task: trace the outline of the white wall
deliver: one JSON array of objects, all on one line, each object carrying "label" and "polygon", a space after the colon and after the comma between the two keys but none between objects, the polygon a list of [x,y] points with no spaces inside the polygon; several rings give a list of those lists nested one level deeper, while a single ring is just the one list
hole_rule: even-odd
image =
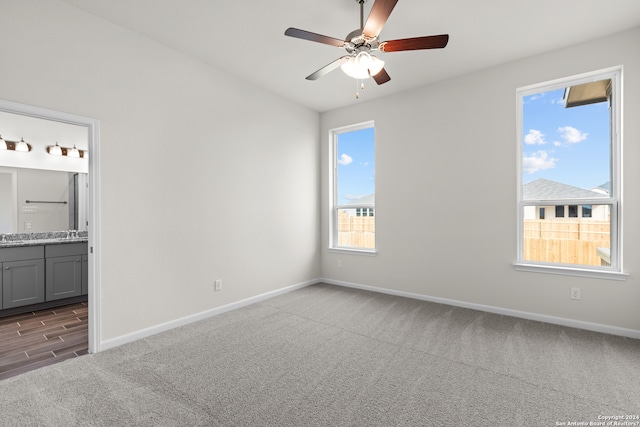
[{"label": "white wall", "polygon": [[[101,248],[101,286],[102,340],[108,340],[236,301],[319,277],[318,156],[319,114],[293,104],[184,55],[55,0],[3,0],[0,15],[0,54],[3,64],[0,92],[2,99],[100,119]],[[223,291],[213,292],[213,280],[223,279]]]},{"label": "white wall", "polygon": [[[640,330],[638,303],[640,299],[640,222],[640,194],[637,188],[640,178],[637,160],[640,156],[640,59],[637,43],[640,38],[640,28],[631,31],[441,82],[413,91],[321,114],[322,231],[322,273],[329,279],[513,310],[631,329]],[[614,66],[624,64],[624,231],[623,235],[624,269],[630,276],[625,282],[514,271],[512,264],[516,256],[516,88],[540,82]],[[329,170],[329,129],[370,120],[376,120],[376,239],[378,254],[374,257],[328,253],[329,190],[327,185]],[[570,301],[570,287],[581,287],[582,301]],[[408,212],[419,215],[419,221],[405,220]],[[342,269],[337,268],[337,259],[342,259]]]}]

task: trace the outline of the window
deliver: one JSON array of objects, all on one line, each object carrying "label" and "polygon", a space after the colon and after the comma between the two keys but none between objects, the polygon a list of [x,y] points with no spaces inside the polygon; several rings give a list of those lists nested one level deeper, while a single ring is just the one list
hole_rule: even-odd
[{"label": "window", "polygon": [[568,207],[569,215],[567,215],[571,218],[577,218],[578,216],[578,206],[576,205],[569,205]]},{"label": "window", "polygon": [[517,89],[518,127],[518,252],[516,268],[538,270],[560,267],[556,272],[613,277],[610,273],[623,271],[619,245],[621,224],[620,199],[621,180],[620,173],[620,90],[621,68],[616,68]]},{"label": "window", "polygon": [[364,216],[362,217],[370,216],[374,216],[374,209],[372,208],[356,208],[356,216],[359,217]]},{"label": "window", "polygon": [[371,252],[375,251],[375,174],[374,151],[374,131],[373,122],[363,124],[332,131],[332,167],[333,171],[332,200],[332,223],[331,248]]}]

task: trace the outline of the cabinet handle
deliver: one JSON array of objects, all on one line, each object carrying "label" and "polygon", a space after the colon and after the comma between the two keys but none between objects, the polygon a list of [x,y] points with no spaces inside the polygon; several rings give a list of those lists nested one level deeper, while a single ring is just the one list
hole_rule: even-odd
[{"label": "cabinet handle", "polygon": [[80,262],[80,259],[77,259],[76,262]]},{"label": "cabinet handle", "polygon": [[4,268],[6,269],[4,270],[8,270],[11,268],[8,266]]}]

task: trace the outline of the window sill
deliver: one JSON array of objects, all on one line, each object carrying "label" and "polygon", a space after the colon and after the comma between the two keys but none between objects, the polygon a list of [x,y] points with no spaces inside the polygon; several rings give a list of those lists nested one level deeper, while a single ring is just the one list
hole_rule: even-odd
[{"label": "window sill", "polygon": [[330,248],[327,250],[331,253],[336,253],[349,254],[365,256],[376,256],[377,252],[373,249],[365,249],[345,248]]},{"label": "window sill", "polygon": [[560,266],[541,265],[521,263],[514,263],[513,268],[517,271],[535,272],[539,273],[563,275],[569,276],[586,277],[622,281],[627,280],[629,274],[607,270],[586,269]]}]

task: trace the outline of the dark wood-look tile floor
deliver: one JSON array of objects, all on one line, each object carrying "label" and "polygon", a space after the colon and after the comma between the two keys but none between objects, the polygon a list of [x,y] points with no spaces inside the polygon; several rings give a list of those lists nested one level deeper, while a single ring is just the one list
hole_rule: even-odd
[{"label": "dark wood-look tile floor", "polygon": [[0,319],[0,380],[71,358],[80,356],[88,353],[88,306],[86,302],[82,302],[61,307],[16,315]]}]

